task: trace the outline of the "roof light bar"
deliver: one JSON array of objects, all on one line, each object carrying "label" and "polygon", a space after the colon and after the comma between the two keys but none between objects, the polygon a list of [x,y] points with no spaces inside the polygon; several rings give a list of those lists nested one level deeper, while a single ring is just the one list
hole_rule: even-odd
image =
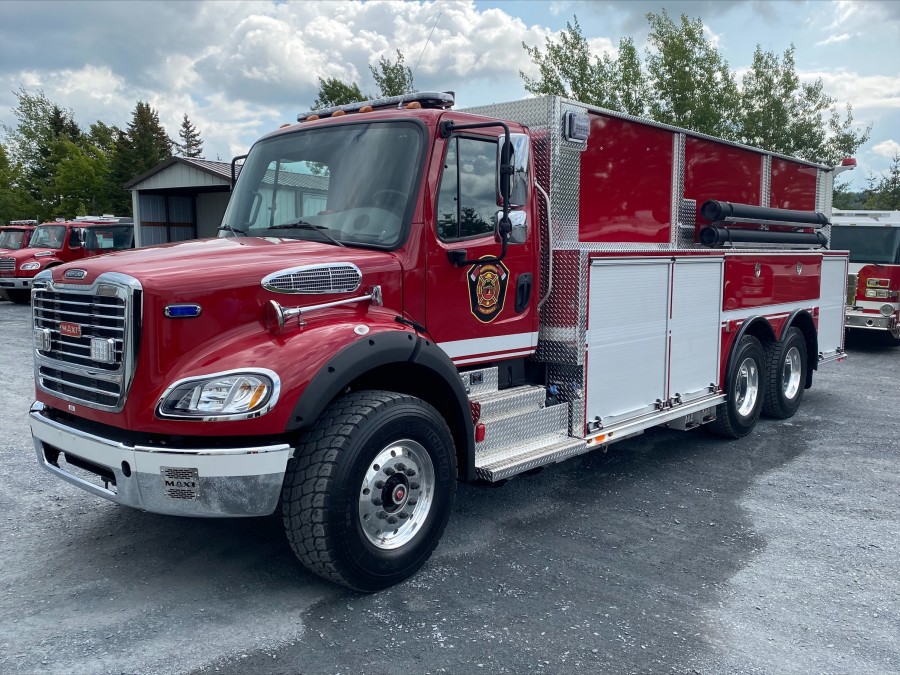
[{"label": "roof light bar", "polygon": [[392,107],[403,108],[413,101],[423,108],[434,108],[447,109],[455,104],[454,92],[414,92],[398,96],[394,96],[319,109],[298,114],[297,118],[298,122],[309,121],[325,117],[341,115],[351,113],[362,112],[363,108],[380,109]]}]

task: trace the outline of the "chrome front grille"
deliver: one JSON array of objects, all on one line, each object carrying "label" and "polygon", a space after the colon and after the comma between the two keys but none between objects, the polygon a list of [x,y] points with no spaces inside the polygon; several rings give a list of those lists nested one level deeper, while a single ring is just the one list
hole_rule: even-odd
[{"label": "chrome front grille", "polygon": [[277,271],[263,278],[261,283],[267,289],[274,292],[296,294],[314,294],[347,293],[357,290],[360,286],[362,274],[358,267],[352,263],[330,263],[326,264],[304,266]]},{"label": "chrome front grille", "polygon": [[[32,311],[35,340],[35,379],[41,389],[69,401],[104,410],[121,410],[133,375],[140,324],[140,285],[134,280],[121,274],[107,274],[90,286],[82,287],[71,284],[53,284],[39,276],[35,282]],[[127,285],[104,282],[103,277],[131,281]]]},{"label": "chrome front grille", "polygon": [[7,271],[15,271],[15,259],[10,257],[2,257],[0,260],[0,272]]}]

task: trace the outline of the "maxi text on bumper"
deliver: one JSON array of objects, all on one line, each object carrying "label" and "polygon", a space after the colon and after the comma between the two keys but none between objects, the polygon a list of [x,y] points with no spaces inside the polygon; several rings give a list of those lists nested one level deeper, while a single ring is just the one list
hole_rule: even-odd
[{"label": "maxi text on bumper", "polygon": [[120,504],[156,513],[200,517],[230,517],[267,515],[273,512],[277,504],[291,447],[286,444],[232,448],[185,449],[130,445],[88,433],[50,418],[43,403],[34,403],[29,416],[38,463],[55,475],[87,491]]}]

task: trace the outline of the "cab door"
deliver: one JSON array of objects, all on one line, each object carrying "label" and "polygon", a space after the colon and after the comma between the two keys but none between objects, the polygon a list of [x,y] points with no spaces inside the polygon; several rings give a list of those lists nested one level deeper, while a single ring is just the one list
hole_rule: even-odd
[{"label": "cab door", "polygon": [[[519,171],[514,181],[518,196],[513,202],[521,204],[510,215],[520,228],[524,218],[524,230],[518,232],[521,243],[509,242],[506,255],[500,262],[490,262],[501,253],[501,242],[495,233],[497,213],[501,208],[498,192],[498,138],[502,138],[502,131],[492,128],[489,132],[461,131],[436,142],[434,151],[440,174],[436,178],[436,198],[425,217],[428,232],[426,250],[426,325],[431,336],[458,366],[530,355],[537,345],[538,325],[536,308],[539,291],[539,244],[527,171]],[[526,154],[524,167],[528,168],[527,137],[519,133],[520,149]]]}]

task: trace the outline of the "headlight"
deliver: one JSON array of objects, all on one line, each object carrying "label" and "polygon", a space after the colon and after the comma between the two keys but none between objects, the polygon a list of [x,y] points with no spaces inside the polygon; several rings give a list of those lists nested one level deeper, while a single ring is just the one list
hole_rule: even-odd
[{"label": "headlight", "polygon": [[273,371],[246,371],[240,370],[221,373],[179,381],[170,387],[163,396],[158,406],[158,414],[163,417],[235,420],[261,416],[273,408],[278,398],[280,390],[280,380]]},{"label": "headlight", "polygon": [[28,262],[20,265],[19,269],[22,271],[26,271],[35,270],[40,268],[41,264],[40,262]]},{"label": "headlight", "polygon": [[894,313],[894,309],[893,305],[889,304],[885,304],[880,307],[880,311],[883,316],[887,317]]}]

